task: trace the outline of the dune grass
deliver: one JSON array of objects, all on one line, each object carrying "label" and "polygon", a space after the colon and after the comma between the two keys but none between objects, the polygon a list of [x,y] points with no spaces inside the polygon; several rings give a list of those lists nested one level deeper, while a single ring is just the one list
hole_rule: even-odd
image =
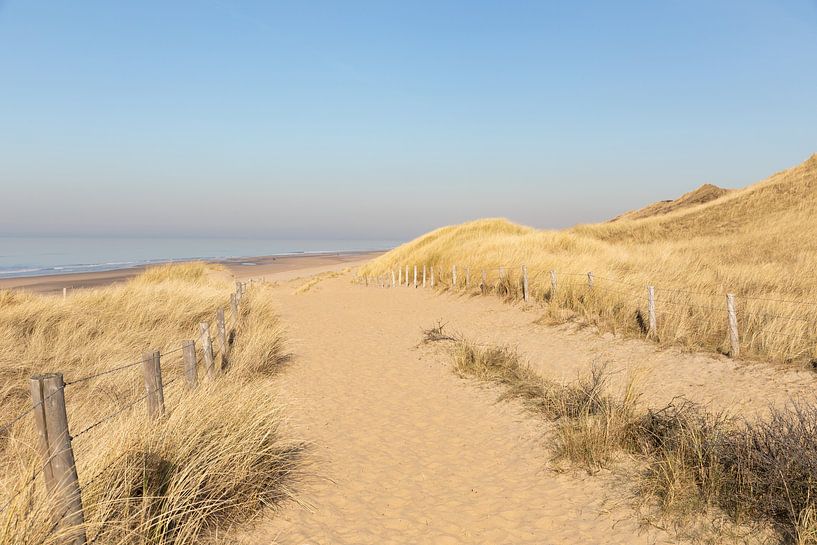
[{"label": "dune grass", "polygon": [[[124,285],[72,292],[67,299],[0,290],[0,414],[11,416],[29,408],[28,376],[44,372],[63,372],[68,383],[65,393],[89,537],[99,543],[187,544],[204,542],[214,531],[256,516],[262,508],[291,496],[291,487],[299,470],[301,445],[283,437],[279,429],[282,418],[280,403],[271,395],[271,375],[286,356],[281,327],[272,309],[270,290],[260,283],[249,287],[243,298],[228,373],[209,383],[199,369],[200,388],[188,392],[182,376],[180,340],[197,339],[198,322],[213,320],[217,307],[227,308],[232,285],[223,273],[199,263],[153,268]],[[0,506],[17,491],[22,491],[0,515],[0,543],[60,543],[69,529],[53,530],[51,500],[45,493],[41,477],[30,480],[40,461],[36,453],[32,419],[27,417],[0,432]],[[73,384],[74,380],[138,360],[146,349],[159,349],[169,354],[162,359],[167,415],[158,421],[149,421],[142,402],[83,434],[78,432],[138,399],[145,392],[140,366]]]},{"label": "dune grass", "polygon": [[[441,228],[386,253],[360,269],[360,276],[390,275],[392,270],[410,265],[436,267],[436,288],[451,289],[451,266],[459,268],[457,291],[477,294],[485,291],[518,298],[522,264],[527,265],[532,299],[543,306],[546,318],[555,322],[578,319],[598,325],[603,330],[628,335],[645,335],[648,285],[656,286],[657,330],[652,337],[660,343],[684,346],[690,349],[729,352],[725,293],[736,293],[742,356],[806,364],[817,356],[817,233],[809,222],[817,212],[817,154],[808,161],[743,190],[732,191],[712,201],[645,218],[579,226],[563,231],[541,231],[494,218]],[[550,270],[557,270],[557,289],[552,290]],[[470,290],[463,288],[466,269],[471,274]],[[594,289],[588,287],[586,272],[594,272]],[[487,290],[480,290],[482,270],[487,274]]]},{"label": "dune grass", "polygon": [[604,367],[595,367],[572,383],[557,383],[538,374],[512,349],[502,346],[483,346],[445,332],[440,324],[424,332],[424,342],[446,342],[455,374],[501,386],[500,400],[517,399],[527,411],[555,424],[552,432],[555,462],[572,464],[593,473],[601,468],[614,468],[627,457],[637,458],[640,477],[633,491],[635,495],[658,505],[660,517],[682,528],[698,515],[719,511],[733,523],[772,532],[780,543],[817,544],[817,530],[817,405],[810,402],[791,402],[786,408],[772,409],[767,416],[751,421],[719,413],[712,413],[701,406],[679,398],[661,409],[645,409],[631,380],[621,392],[611,392]]}]

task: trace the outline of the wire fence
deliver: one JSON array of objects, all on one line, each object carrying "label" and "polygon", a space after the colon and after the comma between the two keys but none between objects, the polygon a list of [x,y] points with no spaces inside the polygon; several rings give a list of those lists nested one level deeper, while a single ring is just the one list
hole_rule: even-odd
[{"label": "wire fence", "polygon": [[[33,405],[0,425],[0,438],[29,415],[34,414],[42,462],[28,479],[0,505],[0,515],[4,514],[24,492],[32,492],[38,478],[43,475],[47,492],[66,506],[61,515],[55,518],[52,533],[62,526],[75,527],[85,524],[81,501],[82,492],[121,459],[127,455],[127,450],[112,460],[80,486],[74,457],[73,442],[88,436],[105,424],[111,422],[140,404],[147,402],[149,416],[153,419],[162,418],[165,414],[165,395],[171,387],[186,383],[189,389],[195,389],[198,384],[199,368],[203,362],[206,376],[212,378],[226,371],[230,352],[233,345],[240,314],[239,307],[247,283],[237,282],[235,292],[230,296],[231,326],[227,327],[224,310],[220,310],[216,315],[213,329],[210,322],[201,322],[197,349],[195,340],[181,340],[177,347],[145,353],[139,360],[124,362],[107,369],[64,382],[61,372],[31,377]],[[118,375],[142,365],[146,393],[128,401],[83,427],[72,435],[69,430],[65,394],[66,389],[101,377]],[[162,359],[183,351],[184,372],[162,382]],[[70,453],[70,465],[52,463],[58,458],[63,460]],[[84,532],[72,543],[88,543]],[[219,343],[214,343],[209,332],[215,328]]]},{"label": "wire fence", "polygon": [[[520,298],[528,302],[562,302],[586,307],[594,303],[599,312],[614,311],[624,303],[635,305],[637,327],[647,336],[657,340],[662,319],[701,319],[703,314],[714,313],[722,315],[722,327],[729,338],[729,356],[740,357],[742,332],[752,343],[762,339],[767,342],[772,331],[777,338],[794,340],[801,344],[817,339],[817,311],[803,312],[803,307],[817,308],[817,301],[799,300],[774,296],[758,296],[736,293],[706,291],[687,286],[641,284],[611,275],[596,275],[592,272],[545,270],[530,270],[523,264],[482,268],[469,266],[445,268],[426,265],[400,267],[383,275],[358,277],[358,282],[385,287],[409,286],[437,288],[486,294],[490,293]],[[600,300],[591,294],[611,293],[617,300]],[[790,305],[791,309],[782,309],[775,305]]]}]

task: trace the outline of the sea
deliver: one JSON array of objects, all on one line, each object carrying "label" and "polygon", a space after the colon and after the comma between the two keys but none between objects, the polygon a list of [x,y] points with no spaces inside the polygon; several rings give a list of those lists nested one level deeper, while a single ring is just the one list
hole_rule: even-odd
[{"label": "sea", "polygon": [[217,260],[244,260],[245,264],[252,264],[252,256],[280,256],[365,251],[387,250],[399,245],[401,241],[381,240],[301,240],[242,238],[132,238],[110,237],[0,237],[0,278],[38,276],[123,269],[145,265],[198,259]]}]

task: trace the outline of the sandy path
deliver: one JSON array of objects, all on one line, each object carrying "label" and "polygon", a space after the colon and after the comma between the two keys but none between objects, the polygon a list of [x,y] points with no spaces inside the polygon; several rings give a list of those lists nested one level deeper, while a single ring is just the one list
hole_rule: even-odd
[{"label": "sandy path", "polygon": [[[314,443],[315,471],[326,479],[314,479],[305,485],[302,498],[313,506],[312,510],[289,505],[240,540],[247,543],[319,544],[414,543],[546,543],[555,544],[602,543],[616,544],[677,543],[675,538],[653,531],[640,533],[629,509],[604,503],[616,494],[610,476],[560,475],[547,470],[548,456],[537,423],[512,404],[495,404],[497,392],[454,377],[442,355],[428,348],[417,348],[421,329],[465,302],[404,289],[377,289],[351,285],[347,276],[322,282],[305,294],[293,294],[299,282],[285,282],[277,289],[282,317],[294,342],[295,359],[282,375],[281,394],[288,403],[295,433]],[[475,311],[490,319],[495,309],[477,303]],[[468,311],[455,311],[466,319]]]}]

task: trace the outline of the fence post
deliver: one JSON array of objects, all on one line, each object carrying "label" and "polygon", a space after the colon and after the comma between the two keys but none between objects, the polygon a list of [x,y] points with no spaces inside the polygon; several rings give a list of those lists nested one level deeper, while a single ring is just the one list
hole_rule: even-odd
[{"label": "fence post", "polygon": [[587,273],[588,286],[589,288],[593,288],[594,286],[594,279],[592,271]]},{"label": "fence post", "polygon": [[236,281],[236,285],[235,292],[237,300],[240,301],[241,297],[241,283],[238,281]]},{"label": "fence post", "polygon": [[226,369],[229,364],[229,346],[227,340],[227,333],[225,321],[225,314],[223,309],[219,308],[216,315],[217,329],[217,333],[221,355],[221,368],[222,370]]},{"label": "fence post", "polygon": [[422,280],[422,287],[425,288],[426,288],[427,283],[426,281],[427,271],[427,267],[424,263],[423,267]]},{"label": "fence post", "polygon": [[654,286],[648,286],[648,301],[649,323],[649,330],[648,334],[652,336],[657,335],[657,325],[656,312],[654,292]]},{"label": "fence post", "polygon": [[487,291],[487,274],[484,268],[481,272],[481,274],[482,282],[480,288],[481,291],[484,295]]},{"label": "fence post", "polygon": [[394,270],[392,270],[391,273],[391,283],[392,287],[396,287],[396,276],[394,272]]},{"label": "fence post", "polygon": [[457,274],[456,265],[452,265],[452,288],[455,292],[457,288]]},{"label": "fence post", "polygon": [[433,265],[431,268],[430,285],[430,287],[433,289],[435,285],[435,269]]},{"label": "fence post", "polygon": [[727,294],[727,307],[731,349],[730,356],[736,358],[740,356],[740,348],[738,327],[734,294]]},{"label": "fence post", "polygon": [[67,289],[68,288],[64,287],[62,288],[63,298],[64,299],[68,298],[67,297]]},{"label": "fence post", "polygon": [[465,270],[465,287],[467,291],[470,287],[470,267],[466,267]]},{"label": "fence post", "polygon": [[148,351],[143,353],[142,366],[147,397],[148,414],[151,419],[156,419],[160,417],[164,414],[164,405],[163,390],[160,361],[160,351]]},{"label": "fence post", "polygon": [[525,302],[529,302],[529,289],[528,274],[526,265],[522,265],[522,279],[523,299]]},{"label": "fence post", "polygon": [[60,526],[70,529],[64,543],[75,545],[86,545],[87,539],[84,524],[84,516],[80,490],[68,424],[65,404],[63,375],[58,373],[33,376],[30,380],[30,391],[35,408],[34,414],[38,435],[38,448],[44,465],[43,474],[48,495],[57,499],[57,509],[53,514],[55,527]]},{"label": "fence post", "polygon": [[189,389],[195,389],[198,383],[197,374],[197,360],[194,340],[186,340],[182,342],[183,348],[184,372],[187,384]]},{"label": "fence post", "polygon": [[400,267],[398,267],[398,285],[401,286],[402,286],[403,281],[402,272],[402,268]]},{"label": "fence post", "polygon": [[551,286],[551,300],[554,299],[556,294],[558,282],[557,281],[557,274],[555,270],[551,270],[550,272]]},{"label": "fence post", "polygon": [[418,286],[418,266],[414,264],[413,278],[413,282],[415,290]]},{"label": "fence post", "polygon": [[205,368],[208,378],[212,380],[215,376],[214,356],[212,342],[209,330],[209,324],[202,322],[200,325],[200,340],[202,345],[202,349],[204,357]]}]

